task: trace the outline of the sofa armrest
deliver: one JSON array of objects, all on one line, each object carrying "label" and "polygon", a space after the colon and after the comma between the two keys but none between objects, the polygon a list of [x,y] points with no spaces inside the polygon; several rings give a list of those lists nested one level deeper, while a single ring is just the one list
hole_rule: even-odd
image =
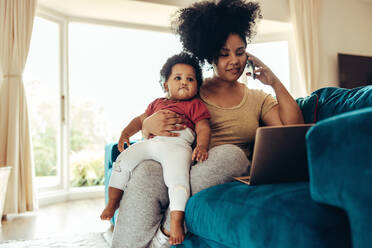
[{"label": "sofa armrest", "polygon": [[117,159],[115,158],[121,153],[118,151],[117,144],[118,143],[110,143],[105,146],[105,150],[104,169],[105,176],[104,181],[104,183],[106,187],[108,186],[110,175],[111,177],[111,170],[113,162]]},{"label": "sofa armrest", "polygon": [[353,247],[366,247],[372,243],[372,212],[370,208],[372,202],[372,107],[369,107],[336,116],[320,122],[310,129],[306,137],[309,167],[310,183],[310,189],[312,198],[318,202],[336,206],[344,209],[347,213],[349,217],[351,228]]},{"label": "sofa armrest", "polygon": [[[105,192],[105,202],[107,206],[108,200],[108,187],[112,171],[112,167],[113,163],[116,159],[120,153],[117,146],[118,142],[114,142],[114,143],[107,144],[105,147],[105,153],[104,168],[105,178],[104,176]],[[114,224],[117,217],[118,211],[118,209],[115,213],[115,214],[111,220],[111,223]],[[124,144],[124,149],[128,148],[127,144]],[[139,140],[134,140],[136,141],[131,142],[129,143],[133,144]]]},{"label": "sofa armrest", "polygon": [[[117,142],[105,145],[105,153],[104,168],[105,178],[104,176],[105,192],[105,202],[107,206],[108,200],[108,190],[109,180],[111,176],[112,170],[112,166],[117,157],[120,153],[117,147]],[[111,220],[111,222],[114,226],[118,211],[116,211],[115,214]]]}]

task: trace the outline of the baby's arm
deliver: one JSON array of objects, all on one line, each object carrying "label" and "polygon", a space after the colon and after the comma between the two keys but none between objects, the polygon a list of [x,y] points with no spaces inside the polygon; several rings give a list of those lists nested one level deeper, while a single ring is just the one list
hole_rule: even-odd
[{"label": "baby's arm", "polygon": [[129,138],[142,129],[142,125],[143,121],[147,116],[147,115],[148,114],[144,113],[132,120],[123,130],[121,134],[120,138],[118,142],[118,149],[121,153],[124,149],[124,143],[127,143],[128,147],[130,145]]},{"label": "baby's arm", "polygon": [[197,138],[197,144],[193,152],[192,156],[192,160],[201,161],[205,161],[208,157],[208,151],[210,140],[210,135],[211,131],[209,123],[209,119],[205,119],[198,121],[195,125],[195,130]]}]

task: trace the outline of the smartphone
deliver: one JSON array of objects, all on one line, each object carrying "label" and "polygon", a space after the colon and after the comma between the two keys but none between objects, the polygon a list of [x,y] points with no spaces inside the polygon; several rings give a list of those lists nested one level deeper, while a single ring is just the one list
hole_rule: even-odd
[{"label": "smartphone", "polygon": [[256,78],[254,73],[255,67],[252,61],[251,61],[247,59],[246,68],[247,68],[247,72],[250,72],[253,79],[254,79]]}]

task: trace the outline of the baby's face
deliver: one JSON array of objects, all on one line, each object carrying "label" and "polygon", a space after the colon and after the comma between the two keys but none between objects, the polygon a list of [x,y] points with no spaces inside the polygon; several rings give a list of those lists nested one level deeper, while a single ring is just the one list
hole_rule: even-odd
[{"label": "baby's face", "polygon": [[187,100],[192,98],[196,95],[198,90],[196,77],[194,68],[192,66],[185,64],[177,64],[172,67],[171,75],[170,75],[168,80],[164,84],[165,89],[168,93],[170,99],[177,100]]}]

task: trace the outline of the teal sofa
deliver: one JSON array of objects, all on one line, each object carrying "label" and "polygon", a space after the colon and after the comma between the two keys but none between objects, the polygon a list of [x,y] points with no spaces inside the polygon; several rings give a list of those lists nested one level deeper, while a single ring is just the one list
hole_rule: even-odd
[{"label": "teal sofa", "polygon": [[[316,123],[306,135],[310,181],[304,182],[250,186],[237,182],[231,182],[206,189],[192,196],[187,203],[185,214],[187,227],[189,231],[184,242],[176,247],[195,248],[231,248],[235,247],[248,248],[282,248],[295,247],[308,248],[335,247],[339,248],[346,247],[362,248],[372,247],[372,85],[349,90],[340,88],[330,87],[319,89],[307,97],[296,100],[302,111],[306,123]],[[106,148],[106,158],[105,162],[106,180],[109,176],[112,164],[118,154],[116,144],[108,144]]]}]

